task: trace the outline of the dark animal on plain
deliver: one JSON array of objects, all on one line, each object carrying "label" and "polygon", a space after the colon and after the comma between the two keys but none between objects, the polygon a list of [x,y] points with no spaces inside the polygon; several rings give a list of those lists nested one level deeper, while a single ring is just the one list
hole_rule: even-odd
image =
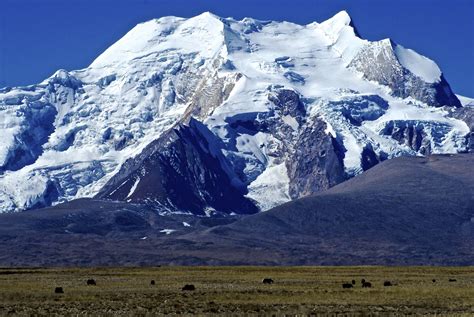
[{"label": "dark animal on plain", "polygon": [[273,279],[269,278],[264,278],[262,281],[263,284],[270,284],[274,283]]},{"label": "dark animal on plain", "polygon": [[384,284],[382,285],[387,286],[393,286],[391,282],[389,281],[384,281]]},{"label": "dark animal on plain", "polygon": [[87,285],[96,285],[96,283],[94,279],[88,279],[87,281]]},{"label": "dark animal on plain", "polygon": [[155,285],[155,280],[151,280],[150,285]]},{"label": "dark animal on plain", "polygon": [[353,288],[353,284],[349,283],[343,283],[342,286],[344,289]]},{"label": "dark animal on plain", "polygon": [[195,286],[191,284],[187,284],[182,287],[182,291],[193,291],[195,290]]},{"label": "dark animal on plain", "polygon": [[61,287],[56,287],[54,292],[58,294],[60,294],[64,293],[63,288]]},{"label": "dark animal on plain", "polygon": [[354,280],[352,280],[352,284],[355,285],[356,283],[356,281]]},{"label": "dark animal on plain", "polygon": [[455,282],[458,280],[450,278],[449,281],[450,282]]},{"label": "dark animal on plain", "polygon": [[361,282],[361,284],[365,283],[365,279],[362,279]]},{"label": "dark animal on plain", "polygon": [[436,281],[436,279],[432,279],[432,282],[435,283]]},{"label": "dark animal on plain", "polygon": [[371,288],[372,286],[373,285],[369,282],[363,282],[362,285],[363,288]]}]

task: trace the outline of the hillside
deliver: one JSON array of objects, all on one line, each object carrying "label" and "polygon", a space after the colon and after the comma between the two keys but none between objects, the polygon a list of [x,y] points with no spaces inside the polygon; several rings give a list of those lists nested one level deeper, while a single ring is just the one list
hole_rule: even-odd
[{"label": "hillside", "polygon": [[0,266],[62,266],[79,265],[83,266],[208,264],[323,265],[358,265],[362,264],[407,265],[473,265],[474,258],[474,156],[469,154],[421,157],[402,157],[384,162],[354,178],[322,193],[285,204],[263,213],[246,216],[198,217],[191,215],[167,213],[158,214],[144,205],[85,199],[35,211],[0,215]]}]

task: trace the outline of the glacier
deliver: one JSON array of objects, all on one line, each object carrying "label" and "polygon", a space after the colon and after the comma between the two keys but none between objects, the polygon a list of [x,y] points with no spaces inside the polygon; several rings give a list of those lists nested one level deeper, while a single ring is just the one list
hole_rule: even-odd
[{"label": "glacier", "polygon": [[[285,202],[326,189],[371,167],[380,161],[398,156],[465,152],[470,150],[471,128],[459,112],[472,112],[472,106],[462,104],[453,92],[436,63],[388,39],[372,42],[361,38],[347,12],[342,11],[327,21],[302,25],[286,22],[223,18],[207,12],[192,18],[164,17],[139,24],[99,56],[85,69],[70,71],[60,70],[39,84],[23,87],[5,87],[0,90],[0,212],[11,212],[43,207],[83,197],[99,196],[111,199],[153,204],[170,211],[180,211],[179,200],[142,192],[161,181],[147,177],[154,166],[146,153],[163,153],[162,164],[166,163],[179,175],[183,175],[182,158],[173,157],[177,153],[199,155],[201,164],[219,163],[219,169],[211,172],[216,187],[224,182],[226,187],[219,195],[228,193],[240,208],[227,209],[209,197],[210,190],[205,185],[190,187],[200,202],[198,213],[205,214],[223,208],[229,213],[248,208],[244,213],[266,210]],[[199,182],[209,167],[193,174],[193,182]],[[171,143],[183,151],[164,153]],[[189,156],[186,169],[193,169],[193,156]]]}]

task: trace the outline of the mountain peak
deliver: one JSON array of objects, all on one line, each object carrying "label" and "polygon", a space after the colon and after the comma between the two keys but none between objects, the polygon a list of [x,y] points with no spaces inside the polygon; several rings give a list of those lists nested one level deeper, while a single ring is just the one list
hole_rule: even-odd
[{"label": "mountain peak", "polygon": [[192,18],[197,18],[214,19],[221,20],[222,18],[213,13],[209,11],[206,11]]},{"label": "mountain peak", "polygon": [[344,25],[348,26],[350,25],[352,20],[350,16],[347,11],[343,10],[334,15],[333,17],[325,21],[330,21],[333,23],[340,25]]},{"label": "mountain peak", "polygon": [[327,28],[331,29],[334,33],[338,33],[346,27],[351,27],[353,30],[355,35],[360,38],[360,34],[354,24],[353,20],[350,16],[347,11],[343,10],[342,10],[329,19],[321,23],[321,25],[325,26],[325,28]]},{"label": "mountain peak", "polygon": [[149,55],[160,52],[172,50],[176,51],[181,50],[182,53],[190,53],[198,51],[205,53],[214,54],[216,49],[220,48],[222,40],[222,34],[223,24],[221,18],[209,12],[205,12],[192,18],[182,18],[170,16],[152,20],[138,24],[97,58],[90,66],[93,68],[99,68],[123,63],[127,63],[132,60],[137,60]]}]

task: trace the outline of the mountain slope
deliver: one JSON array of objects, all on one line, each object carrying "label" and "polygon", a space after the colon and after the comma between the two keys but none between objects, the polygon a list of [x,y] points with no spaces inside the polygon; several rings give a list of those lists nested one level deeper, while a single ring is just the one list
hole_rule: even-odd
[{"label": "mountain slope", "polygon": [[[107,197],[118,200],[151,204],[158,210],[202,213],[266,210],[285,202],[326,189],[354,176],[384,160],[398,156],[464,152],[469,150],[469,128],[465,121],[464,109],[434,62],[389,40],[370,42],[359,37],[348,14],[343,11],[323,23],[300,25],[287,22],[224,19],[207,12],[190,19],[167,17],[139,24],[102,54],[88,68],[69,72],[61,70],[38,85],[0,89],[0,129],[4,141],[0,145],[0,210],[4,212],[37,208],[82,197]],[[169,135],[179,135],[184,128],[200,139],[192,142],[182,136],[177,142],[183,151],[167,158],[172,169],[185,161],[187,165],[160,173],[153,170],[160,162],[153,162],[157,143],[166,145]],[[237,201],[249,207],[243,209],[224,206],[213,196],[217,193],[198,178],[209,174]],[[186,149],[199,155],[198,172],[194,171]],[[179,182],[168,182],[173,172],[184,175]],[[193,120],[198,123],[200,133],[188,124]],[[196,201],[190,207],[181,201]],[[131,188],[141,189],[133,194]]]},{"label": "mountain slope", "polygon": [[83,199],[40,210],[0,215],[0,266],[129,265],[217,264],[318,265],[474,265],[474,154],[463,154],[451,156],[404,157],[386,161],[346,182],[313,196],[296,200],[262,213],[247,216],[203,217],[179,214],[157,213],[148,206],[128,203]]},{"label": "mountain slope", "polygon": [[[297,200],[272,209],[268,212],[249,217],[228,226],[211,230],[210,237],[224,234],[233,239],[234,243],[239,244],[237,237],[251,237],[252,241],[263,240],[257,244],[271,243],[265,236],[271,231],[275,247],[264,247],[269,253],[277,250],[276,246],[293,245],[291,253],[295,258],[295,263],[341,264],[345,263],[364,264],[470,264],[474,263],[474,155],[461,155],[459,156],[432,156],[425,158],[399,158],[385,162],[354,178],[318,195]],[[287,264],[293,260],[286,260]]]},{"label": "mountain slope", "polygon": [[[196,120],[192,119],[187,126],[182,126],[149,145],[143,152],[132,160],[126,162],[123,168],[126,172],[117,174],[101,191],[96,197],[115,200],[138,201],[143,201],[173,210],[184,210],[199,215],[204,215],[216,210],[226,213],[254,213],[258,211],[257,207],[248,198],[244,197],[245,189],[241,184],[238,188],[229,175],[221,166],[221,162],[225,160],[220,152],[212,146],[218,141],[207,139],[216,137]],[[140,166],[140,170],[134,170],[133,166]],[[127,170],[130,165],[130,171]]]}]

